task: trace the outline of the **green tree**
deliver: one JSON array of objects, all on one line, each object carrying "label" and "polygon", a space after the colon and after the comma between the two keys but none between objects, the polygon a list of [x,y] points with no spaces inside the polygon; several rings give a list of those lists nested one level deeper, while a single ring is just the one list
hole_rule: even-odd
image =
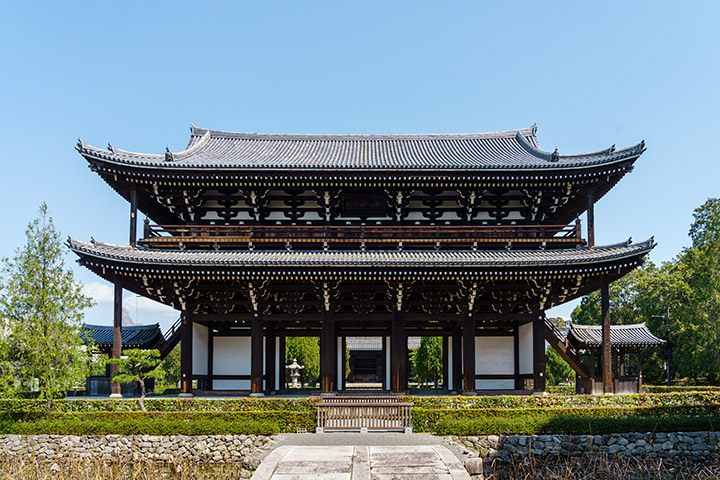
[{"label": "green tree", "polygon": [[138,399],[139,406],[142,411],[147,411],[144,405],[144,401],[146,394],[145,379],[158,376],[158,371],[157,367],[161,361],[160,358],[160,352],[156,349],[151,350],[131,349],[123,350],[123,355],[118,359],[109,359],[106,363],[118,365],[117,371],[113,374],[112,381],[115,383],[127,383],[136,381],[139,382],[141,389],[141,395]]},{"label": "green tree", "polygon": [[0,316],[3,320],[3,345],[0,363],[5,380],[2,386],[11,390],[15,387],[22,388],[23,383],[31,382],[37,385],[40,398],[48,399],[48,409],[54,397],[62,395],[74,384],[82,381],[88,370],[90,350],[83,345],[80,331],[84,309],[92,305],[92,300],[81,293],[81,284],[75,281],[71,270],[65,270],[61,240],[48,213],[47,205],[40,206],[40,217],[31,222],[26,231],[27,243],[22,249],[18,249],[13,258],[4,260],[2,285],[0,285]]},{"label": "green tree", "polygon": [[415,356],[415,367],[419,383],[426,383],[433,382],[435,388],[439,388],[439,384],[443,377],[443,362],[442,337],[422,337],[419,347]]},{"label": "green tree", "polygon": [[307,384],[312,382],[316,382],[320,373],[320,358],[319,339],[316,337],[288,337],[286,340],[286,365],[290,365],[295,358],[298,363],[306,368],[300,370],[300,377],[303,384]]},{"label": "green tree", "polygon": [[560,355],[556,352],[554,348],[549,347],[546,352],[546,377],[548,385],[559,385],[571,381],[575,376],[575,372]]},{"label": "green tree", "polygon": [[165,385],[169,385],[176,386],[180,379],[180,344],[174,347],[168,355],[163,359],[158,368],[158,375],[156,378],[156,382],[161,382]]}]

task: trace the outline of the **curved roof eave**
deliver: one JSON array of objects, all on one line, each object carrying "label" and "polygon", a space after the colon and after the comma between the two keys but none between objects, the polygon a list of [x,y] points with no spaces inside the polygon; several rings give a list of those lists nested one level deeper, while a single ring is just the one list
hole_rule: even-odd
[{"label": "curved roof eave", "polygon": [[[636,145],[617,151],[613,147],[588,154],[564,155],[541,151],[535,135],[535,127],[517,130],[474,134],[388,135],[295,135],[239,133],[193,128],[191,138],[187,148],[180,152],[168,152],[164,155],[140,153],[117,149],[109,145],[107,150],[78,141],[76,148],[88,161],[94,160],[137,169],[173,171],[177,173],[217,170],[232,172],[275,172],[287,170],[307,172],[342,172],[347,173],[412,171],[416,172],[451,171],[533,172],[577,170],[636,160],[645,150],[644,141]],[[274,166],[267,158],[275,158],[276,153],[265,153],[265,160],[240,167],[241,159],[212,162],[205,159],[203,164],[194,164],[187,160],[204,152],[209,157],[221,155],[213,152],[205,152],[213,139],[229,139],[245,140],[268,140],[297,144],[301,142],[331,140],[356,144],[361,141],[390,141],[423,140],[449,142],[472,140],[502,139],[515,145],[512,152],[495,152],[495,146],[482,144],[460,147],[445,153],[452,158],[440,164],[433,159],[425,158],[407,146],[399,146],[400,154],[407,157],[404,163],[391,166],[385,164],[394,162],[392,154],[378,166],[370,165],[357,165],[358,158],[350,158],[353,163],[341,163],[350,161],[336,158],[331,166],[318,159],[312,160],[301,158]],[[506,162],[484,163],[477,155],[484,147],[484,155],[495,155]],[[512,163],[521,152],[534,163],[521,162]]]}]

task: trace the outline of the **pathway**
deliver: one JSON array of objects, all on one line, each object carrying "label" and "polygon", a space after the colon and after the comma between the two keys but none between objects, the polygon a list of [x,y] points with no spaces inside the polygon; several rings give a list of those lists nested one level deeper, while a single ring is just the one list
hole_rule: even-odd
[{"label": "pathway", "polygon": [[[284,441],[265,458],[252,477],[253,480],[470,480],[469,476],[462,464],[451,450],[435,441],[429,442],[422,442],[421,436],[357,434],[336,435],[332,434],[300,436]],[[346,445],[352,440],[359,445]],[[401,443],[394,446],[387,443]]]}]

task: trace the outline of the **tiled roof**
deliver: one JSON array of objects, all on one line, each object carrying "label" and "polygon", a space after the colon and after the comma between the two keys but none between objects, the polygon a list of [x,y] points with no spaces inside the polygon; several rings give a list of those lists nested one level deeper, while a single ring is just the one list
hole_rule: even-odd
[{"label": "tiled roof", "polygon": [[655,245],[652,239],[637,243],[626,242],[613,245],[590,248],[547,250],[434,250],[375,251],[349,250],[344,251],[300,250],[289,251],[279,250],[164,250],[121,246],[95,241],[88,243],[69,238],[67,244],[78,255],[128,263],[175,266],[186,266],[279,267],[371,267],[376,266],[405,268],[420,267],[484,267],[507,266],[538,267],[564,265],[576,265],[634,257],[648,253]]},{"label": "tiled roof", "polygon": [[77,149],[83,156],[115,163],[172,170],[219,169],[248,170],[267,169],[332,170],[348,169],[353,170],[438,170],[455,169],[462,170],[509,169],[513,170],[560,169],[612,163],[639,156],[645,149],[644,142],[626,149],[615,151],[614,146],[597,152],[577,155],[563,155],[542,151],[537,140],[535,127],[500,132],[465,134],[395,135],[294,135],[239,133],[203,129],[192,126],[190,140],[186,149],[180,152],[161,154],[145,154],[118,149],[108,145],[108,150],[78,142]]},{"label": "tiled roof", "polygon": [[[123,348],[152,348],[157,342],[161,336],[161,331],[158,323],[153,325],[147,325],[125,326],[121,327],[122,345]],[[85,325],[82,330],[87,336],[84,339],[87,344],[91,342],[100,347],[111,347],[113,342],[113,326],[101,325]]]},{"label": "tiled roof", "polygon": [[[666,342],[658,338],[652,334],[644,323],[640,324],[626,325],[612,325],[610,328],[610,341],[612,346],[619,346],[632,347],[660,345]],[[568,339],[582,348],[583,347],[598,347],[602,345],[602,326],[598,325],[581,325],[573,324],[568,333]]]}]

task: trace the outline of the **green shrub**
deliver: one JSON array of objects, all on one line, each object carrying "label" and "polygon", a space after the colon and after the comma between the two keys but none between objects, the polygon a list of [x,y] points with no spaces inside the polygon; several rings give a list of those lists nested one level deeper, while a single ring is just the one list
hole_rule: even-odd
[{"label": "green shrub", "polygon": [[284,432],[294,432],[299,428],[314,429],[315,415],[305,412],[268,411],[218,412],[62,412],[27,411],[23,412],[0,412],[0,434],[36,434],[95,435],[118,434],[175,435],[270,434]]},{"label": "green shrub", "polygon": [[720,386],[709,386],[687,385],[682,386],[650,385],[644,385],[643,390],[649,393],[665,393],[688,392],[720,392]]}]

